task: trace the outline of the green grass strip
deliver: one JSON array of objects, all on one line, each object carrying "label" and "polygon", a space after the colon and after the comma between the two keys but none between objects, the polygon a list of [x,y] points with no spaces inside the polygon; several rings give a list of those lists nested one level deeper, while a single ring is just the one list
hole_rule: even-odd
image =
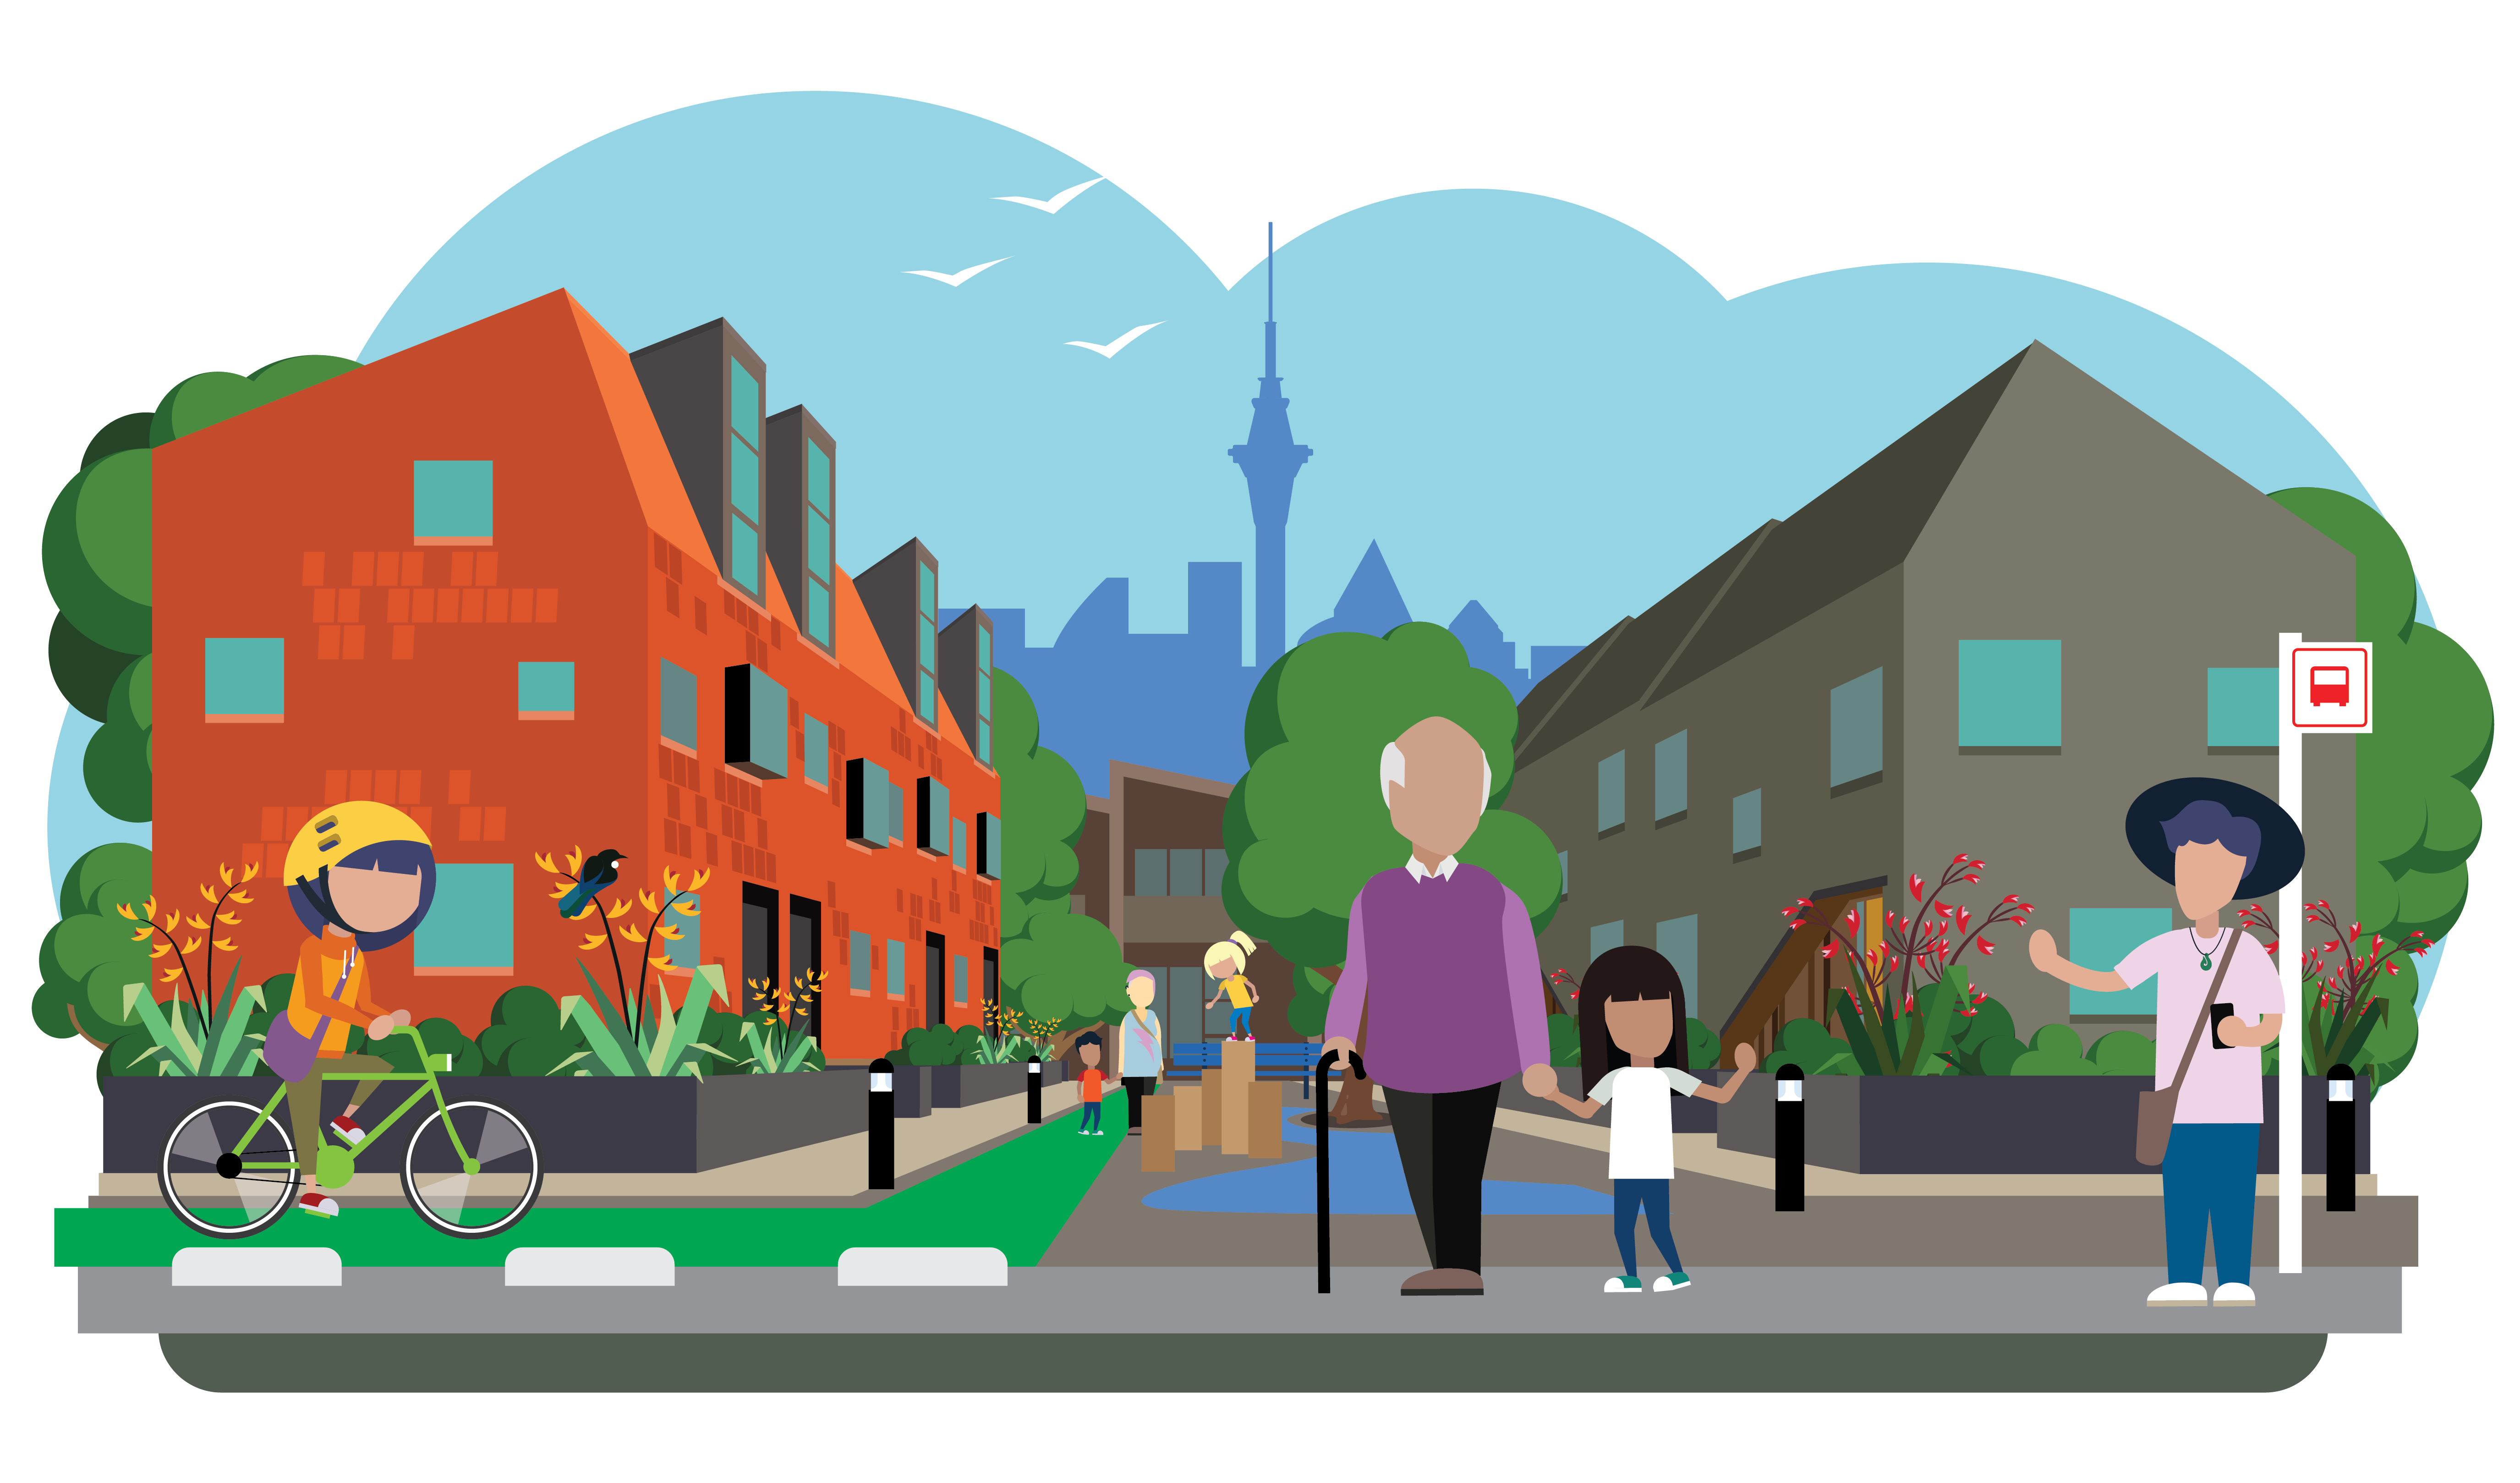
[{"label": "green grass strip", "polygon": [[[680,1266],[814,1266],[833,1264],[844,1248],[859,1245],[993,1246],[1005,1252],[1011,1265],[1036,1266],[1105,1164],[1125,1146],[1125,1096],[1116,1090],[1104,1099],[1104,1138],[1080,1137],[1072,1111],[866,1208],[541,1207],[498,1236],[463,1240],[435,1232],[404,1207],[357,1207],[329,1222],[292,1213],[237,1245],[332,1247],[345,1266],[499,1267],[515,1246],[663,1246]],[[163,1208],[60,1208],[55,1211],[57,1267],[166,1266],[180,1247],[223,1244],[184,1225]]]}]

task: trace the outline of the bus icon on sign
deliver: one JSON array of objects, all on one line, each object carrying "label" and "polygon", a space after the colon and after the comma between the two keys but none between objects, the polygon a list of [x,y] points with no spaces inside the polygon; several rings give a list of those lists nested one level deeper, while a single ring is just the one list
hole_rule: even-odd
[{"label": "bus icon on sign", "polygon": [[2336,733],[2367,733],[2371,729],[2373,680],[2369,645],[2359,643],[2298,644],[2287,651],[2284,661],[2289,673],[2284,720],[2292,730]]}]

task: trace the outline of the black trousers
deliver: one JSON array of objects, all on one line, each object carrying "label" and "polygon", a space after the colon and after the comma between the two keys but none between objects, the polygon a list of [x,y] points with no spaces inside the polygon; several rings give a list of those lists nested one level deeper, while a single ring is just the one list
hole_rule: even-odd
[{"label": "black trousers", "polygon": [[1481,1272],[1482,1181],[1502,1084],[1439,1094],[1414,1093],[1383,1086],[1398,1152],[1431,1266]]},{"label": "black trousers", "polygon": [[1152,1094],[1157,1078],[1153,1076],[1126,1076],[1119,1079],[1128,1094],[1127,1129],[1133,1133],[1142,1127],[1142,1110],[1145,1100]]}]

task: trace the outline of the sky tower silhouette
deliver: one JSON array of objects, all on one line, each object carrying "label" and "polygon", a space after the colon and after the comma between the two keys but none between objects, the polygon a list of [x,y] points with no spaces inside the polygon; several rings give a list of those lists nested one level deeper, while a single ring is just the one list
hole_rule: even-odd
[{"label": "sky tower silhouette", "polygon": [[1227,450],[1245,475],[1255,530],[1254,638],[1256,666],[1265,671],[1285,651],[1285,528],[1294,478],[1313,449],[1293,442],[1286,412],[1288,401],[1280,390],[1274,312],[1274,222],[1268,228],[1267,315],[1264,331],[1264,367],[1260,394],[1251,400],[1254,414],[1246,442]]}]

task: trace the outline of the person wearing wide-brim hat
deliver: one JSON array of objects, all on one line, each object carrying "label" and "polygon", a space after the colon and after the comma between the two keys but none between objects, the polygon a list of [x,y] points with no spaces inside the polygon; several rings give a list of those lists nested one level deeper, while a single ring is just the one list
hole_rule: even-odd
[{"label": "person wearing wide-brim hat", "polygon": [[2199,1045],[2179,1093],[2170,1143],[2162,1163],[2167,1283],[2148,1294],[2150,1306],[2206,1306],[2202,1257],[2209,1224],[2218,1261],[2213,1306],[2254,1306],[2248,1281],[2263,1107],[2260,1048],[2276,1041],[2286,1010],[2277,965],[2226,912],[2234,902],[2271,896],[2298,876],[2305,855],[2300,828],[2278,804],[2247,786],[2220,779],[2183,777],[2150,787],[2130,805],[2125,826],[2129,845],[2147,869],[2173,885],[2185,926],[2141,942],[2111,969],[2082,966],[2062,958],[2045,929],[2031,934],[2027,952],[2034,966],[2078,988],[2115,993],[2157,979],[2156,1089],[2168,1089],[2218,971],[2228,966],[2214,1001],[2228,1008]]}]

